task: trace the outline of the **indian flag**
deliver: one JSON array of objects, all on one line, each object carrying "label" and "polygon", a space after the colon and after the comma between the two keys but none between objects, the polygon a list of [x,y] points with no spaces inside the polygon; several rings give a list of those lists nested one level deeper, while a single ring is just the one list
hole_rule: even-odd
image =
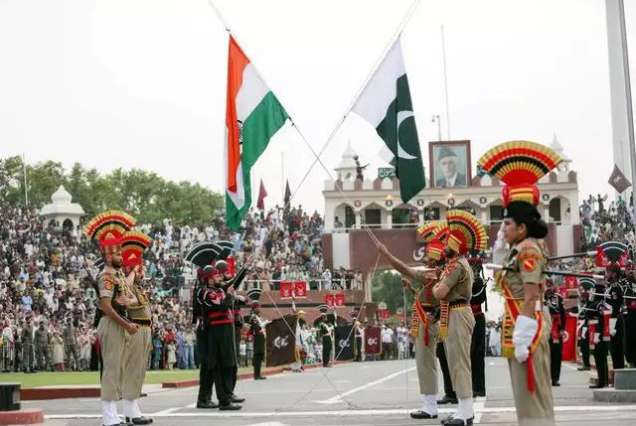
[{"label": "indian flag", "polygon": [[286,122],[288,115],[276,97],[259,75],[255,68],[233,38],[230,36],[228,63],[226,125],[226,155],[227,159],[226,188],[226,223],[232,229],[238,229],[242,220],[252,203],[251,179],[250,171],[267,146],[271,138]]}]

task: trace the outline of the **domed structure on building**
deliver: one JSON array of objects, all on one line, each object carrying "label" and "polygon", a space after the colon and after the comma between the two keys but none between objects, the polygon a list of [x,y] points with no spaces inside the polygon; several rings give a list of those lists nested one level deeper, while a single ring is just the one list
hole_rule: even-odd
[{"label": "domed structure on building", "polygon": [[75,230],[79,228],[80,222],[80,218],[86,214],[81,205],[72,202],[72,195],[65,189],[63,185],[59,185],[61,186],[55,191],[51,197],[51,202],[43,207],[39,212],[40,216],[44,219],[46,224],[55,223],[55,227],[60,227],[64,229]]}]

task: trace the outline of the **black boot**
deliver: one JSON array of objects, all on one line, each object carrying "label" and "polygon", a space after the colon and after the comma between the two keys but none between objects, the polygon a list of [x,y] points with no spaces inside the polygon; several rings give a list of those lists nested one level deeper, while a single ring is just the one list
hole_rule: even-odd
[{"label": "black boot", "polygon": [[126,423],[136,425],[147,425],[153,423],[153,419],[145,417],[141,416],[143,417],[132,418],[126,417]]},{"label": "black boot", "polygon": [[234,404],[230,402],[230,403],[224,405],[220,405],[219,408],[219,410],[224,411],[232,411],[241,410],[242,408],[242,406]]},{"label": "black boot", "polygon": [[218,408],[218,405],[211,401],[198,401],[196,407],[196,408],[203,409],[213,409]]},{"label": "black boot", "polygon": [[457,398],[452,396],[447,395],[444,395],[444,397],[436,402],[441,405],[450,404],[457,404],[458,402]]},{"label": "black boot", "polygon": [[432,415],[422,410],[418,410],[410,413],[410,417],[414,419],[435,419],[439,416],[435,415]]}]

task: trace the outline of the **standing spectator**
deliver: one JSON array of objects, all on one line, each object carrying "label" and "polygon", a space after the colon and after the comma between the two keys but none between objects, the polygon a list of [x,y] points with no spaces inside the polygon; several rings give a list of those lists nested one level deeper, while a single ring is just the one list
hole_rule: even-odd
[{"label": "standing spectator", "polygon": [[25,373],[29,373],[33,372],[34,367],[33,358],[33,328],[31,324],[31,318],[30,316],[26,318],[26,323],[22,330],[21,336],[22,350],[23,370]]},{"label": "standing spectator", "polygon": [[76,334],[75,329],[69,317],[64,322],[64,326],[62,334],[63,339],[64,343],[65,365],[67,370],[76,370],[78,363],[78,359]]},{"label": "standing spectator", "polygon": [[167,346],[167,365],[169,370],[173,369],[175,365],[177,360],[176,355],[176,344],[172,340]]},{"label": "standing spectator", "polygon": [[80,359],[79,367],[80,371],[88,371],[90,366],[91,352],[91,337],[86,329],[82,329],[82,332],[79,334],[78,341],[80,349],[79,351],[80,355],[79,357]]},{"label": "standing spectator", "polygon": [[383,324],[381,328],[382,350],[382,360],[387,360],[392,359],[392,355],[393,351],[392,348],[393,344],[394,332],[391,328]]},{"label": "standing spectator", "polygon": [[40,371],[46,371],[50,368],[49,347],[51,340],[49,333],[42,320],[40,323],[38,328],[35,332],[35,350],[37,365],[37,369]]},{"label": "standing spectator", "polygon": [[185,365],[185,369],[195,369],[194,354],[194,350],[195,334],[191,326],[189,326],[184,336],[184,343]]},{"label": "standing spectator", "polygon": [[54,331],[52,341],[52,361],[55,371],[64,371],[64,341],[62,337],[58,331]]}]

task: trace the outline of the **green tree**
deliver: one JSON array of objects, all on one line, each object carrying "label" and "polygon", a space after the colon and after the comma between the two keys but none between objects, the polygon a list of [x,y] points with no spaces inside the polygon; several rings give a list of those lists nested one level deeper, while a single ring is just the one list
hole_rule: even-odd
[{"label": "green tree", "polygon": [[[76,162],[68,173],[59,162],[48,161],[27,166],[29,197],[29,204],[36,208],[40,208],[49,201],[52,194],[62,183],[73,196],[73,200],[81,205],[89,217],[107,209],[123,209],[137,218],[140,223],[158,224],[162,219],[170,218],[177,224],[201,225],[210,223],[215,211],[223,207],[223,196],[197,184],[167,181],[153,172],[137,169],[130,170],[116,169],[108,174],[100,174],[96,169],[87,169]],[[0,199],[12,205],[24,204],[23,164],[21,157],[10,157],[5,159],[0,159]]]},{"label": "green tree", "polygon": [[407,313],[410,311],[413,301],[413,294],[406,290],[406,307],[404,303],[404,291],[401,282],[402,275],[393,270],[385,270],[387,271],[376,272],[372,280],[372,300],[377,303],[385,302],[390,312],[394,313],[401,308],[405,308]]}]

